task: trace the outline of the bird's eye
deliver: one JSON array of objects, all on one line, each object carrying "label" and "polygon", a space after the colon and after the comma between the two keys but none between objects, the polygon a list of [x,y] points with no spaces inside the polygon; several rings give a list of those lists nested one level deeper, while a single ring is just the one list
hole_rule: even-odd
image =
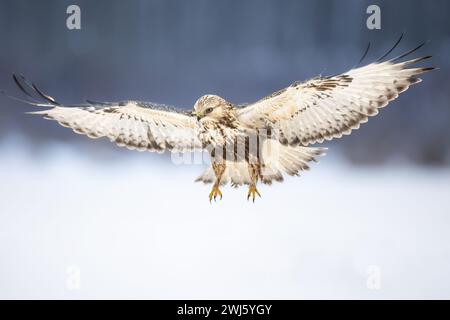
[{"label": "bird's eye", "polygon": [[206,114],[211,113],[213,110],[213,108],[207,108],[205,111]]}]

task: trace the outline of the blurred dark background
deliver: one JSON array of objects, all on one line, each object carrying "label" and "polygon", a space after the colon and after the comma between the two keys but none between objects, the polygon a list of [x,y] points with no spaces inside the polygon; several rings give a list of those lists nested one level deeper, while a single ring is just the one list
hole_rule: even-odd
[{"label": "blurred dark background", "polygon": [[[450,97],[449,76],[450,34],[450,1],[356,1],[274,1],[248,0],[216,1],[200,0],[178,1],[170,0],[148,1],[141,0],[119,1],[48,1],[0,0],[0,87],[10,93],[18,94],[10,76],[13,72],[22,73],[61,102],[77,103],[87,99],[110,101],[130,99],[148,100],[190,109],[197,98],[205,93],[214,93],[234,102],[251,102],[288,85],[294,81],[344,71],[356,64],[370,41],[373,45],[366,62],[378,58],[406,31],[404,40],[392,56],[412,48],[426,40],[431,41],[415,55],[434,55],[430,64],[441,69],[423,77],[425,81],[405,93],[378,116],[348,138],[327,143],[355,164],[382,164],[400,158],[419,164],[445,166],[450,163]],[[107,141],[92,141],[39,118],[23,115],[32,108],[1,96],[0,145],[19,137],[29,151],[36,154],[45,153],[46,147],[53,143],[82,144],[87,155],[122,154]],[[67,30],[66,25],[66,9],[71,3],[81,6],[81,30]],[[366,8],[373,3],[381,7],[381,30],[368,30],[366,26]]]}]

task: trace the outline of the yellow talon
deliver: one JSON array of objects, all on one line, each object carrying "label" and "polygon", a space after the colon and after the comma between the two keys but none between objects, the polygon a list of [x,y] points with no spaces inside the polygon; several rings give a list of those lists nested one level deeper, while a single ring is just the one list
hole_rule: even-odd
[{"label": "yellow talon", "polygon": [[250,185],[249,187],[247,199],[248,200],[249,200],[251,196],[252,197],[252,201],[254,202],[256,197],[257,194],[260,198],[261,196],[259,192],[256,187],[256,185]]},{"label": "yellow talon", "polygon": [[220,199],[222,199],[222,193],[219,189],[219,187],[218,185],[214,185],[209,195],[209,198],[210,202],[211,202],[213,198],[215,202],[218,195],[219,197],[220,195]]}]

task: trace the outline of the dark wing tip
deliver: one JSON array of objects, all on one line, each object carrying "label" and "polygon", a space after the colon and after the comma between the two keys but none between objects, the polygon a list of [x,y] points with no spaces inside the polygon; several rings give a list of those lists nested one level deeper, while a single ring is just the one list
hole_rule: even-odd
[{"label": "dark wing tip", "polygon": [[[28,97],[34,100],[34,97],[26,90],[24,86],[19,79],[19,78],[14,72],[12,76],[15,83],[20,90]],[[20,75],[20,78],[23,79],[24,79],[24,77]]]},{"label": "dark wing tip", "polygon": [[384,54],[381,57],[376,60],[376,62],[380,62],[381,61],[391,53],[399,44],[403,38],[405,32],[402,32],[402,33],[399,38],[393,46]]},{"label": "dark wing tip", "polygon": [[[29,101],[23,100],[23,101],[28,103],[32,102],[32,104],[40,104],[39,98],[52,105],[61,105],[53,98],[45,94],[33,83],[29,83],[27,79],[22,75],[18,75],[14,72],[12,76],[15,83],[22,93],[26,95],[26,96],[33,101]],[[21,99],[16,98],[16,100],[22,101]]]},{"label": "dark wing tip", "polygon": [[33,83],[31,85],[32,87],[39,96],[45,100],[56,105],[60,105],[54,98],[45,94]]},{"label": "dark wing tip", "polygon": [[437,67],[423,67],[425,68],[421,68],[422,73],[423,72],[427,72],[435,70],[439,70],[439,68]]},{"label": "dark wing tip", "polygon": [[360,65],[363,61],[367,55],[371,46],[371,43],[369,42],[366,48],[366,49],[363,54],[356,66],[356,67]]},{"label": "dark wing tip", "polygon": [[415,52],[421,48],[430,41],[425,41],[416,47],[390,60],[391,62],[395,62]]}]

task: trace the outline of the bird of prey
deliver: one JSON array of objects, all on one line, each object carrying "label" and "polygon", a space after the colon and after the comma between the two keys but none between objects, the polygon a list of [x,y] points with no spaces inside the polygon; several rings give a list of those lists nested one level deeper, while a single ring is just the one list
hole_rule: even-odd
[{"label": "bird of prey", "polygon": [[47,109],[30,113],[41,115],[90,138],[106,137],[116,144],[133,150],[163,152],[188,152],[205,149],[211,157],[211,164],[197,180],[213,184],[208,200],[222,198],[221,186],[229,182],[234,186],[248,185],[247,199],[255,200],[256,195],[261,196],[257,188],[258,183],[270,184],[274,181],[283,181],[283,173],[294,176],[309,168],[309,163],[324,153],[325,148],[311,147],[311,145],[347,135],[356,129],[412,85],[420,82],[418,75],[434,69],[429,67],[418,67],[414,65],[432,56],[426,56],[409,60],[403,59],[424,44],[393,59],[385,59],[400,41],[401,37],[388,52],[376,61],[361,67],[357,66],[344,73],[332,76],[321,76],[302,82],[296,82],[253,103],[242,105],[234,104],[216,95],[204,95],[196,101],[191,112],[149,102],[127,101],[114,103],[89,101],[79,105],[63,105],[21,76],[13,76],[15,82],[28,99],[11,98]]}]

